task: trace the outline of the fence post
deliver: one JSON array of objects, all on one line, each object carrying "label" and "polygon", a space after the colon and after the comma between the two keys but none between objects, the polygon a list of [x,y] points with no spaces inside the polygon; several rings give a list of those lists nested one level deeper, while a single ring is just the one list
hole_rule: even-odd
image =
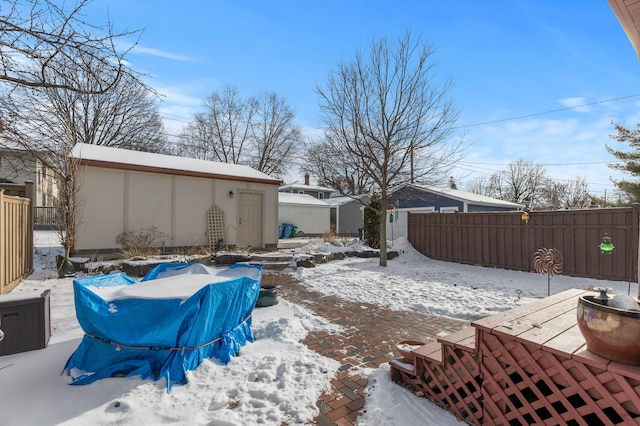
[{"label": "fence post", "polygon": [[28,240],[26,246],[26,259],[30,275],[33,271],[34,241],[35,216],[34,212],[36,204],[35,189],[34,181],[28,180],[25,183],[25,197],[30,200],[28,211]]}]

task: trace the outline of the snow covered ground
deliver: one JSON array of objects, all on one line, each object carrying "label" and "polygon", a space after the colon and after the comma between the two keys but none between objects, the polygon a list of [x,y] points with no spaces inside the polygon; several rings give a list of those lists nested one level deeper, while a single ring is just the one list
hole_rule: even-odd
[{"label": "snow covered ground", "polygon": [[[69,377],[61,374],[65,362],[78,345],[83,333],[76,320],[73,299],[72,278],[56,279],[54,259],[61,251],[54,232],[39,231],[36,237],[35,272],[11,293],[51,290],[51,340],[45,349],[0,357],[0,425],[137,425],[178,424],[222,426],[256,424],[306,424],[319,412],[315,404],[322,391],[330,389],[330,382],[339,367],[335,361],[321,356],[299,342],[312,330],[339,331],[339,327],[285,300],[274,306],[255,309],[252,328],[256,341],[243,347],[240,354],[226,366],[215,360],[206,360],[195,370],[189,373],[189,384],[175,387],[167,394],[164,381],[143,381],[136,378],[110,378],[85,386],[71,386]],[[356,301],[373,303],[395,309],[412,310],[467,320],[482,317],[547,296],[547,276],[535,274],[434,261],[419,254],[404,240],[396,240],[393,248],[401,253],[387,268],[378,267],[378,259],[350,258],[292,272],[310,289]],[[370,377],[365,413],[358,419],[361,425],[412,425],[419,424],[462,425],[453,415],[389,381],[387,365],[357,373]],[[628,294],[628,283],[559,276],[551,278],[551,294],[570,288],[611,287],[618,294]],[[345,250],[319,241],[310,241],[306,248],[316,251]],[[637,296],[637,286],[631,283],[631,295]]]}]

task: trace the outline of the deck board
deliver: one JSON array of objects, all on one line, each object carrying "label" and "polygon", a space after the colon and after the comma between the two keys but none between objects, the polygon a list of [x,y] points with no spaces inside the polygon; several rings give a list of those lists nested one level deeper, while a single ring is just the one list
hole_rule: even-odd
[{"label": "deck board", "polygon": [[[438,338],[437,341],[443,344],[456,347],[461,346],[464,348],[469,347],[468,339],[471,338],[475,341],[476,328],[469,326],[443,337]],[[473,342],[469,349],[475,349],[475,345]],[[464,343],[461,345],[461,342],[466,342]]]},{"label": "deck board", "polygon": [[[535,301],[492,316],[480,319],[471,323],[471,325],[480,331],[487,332],[505,337],[508,336],[514,339],[519,335],[530,331],[534,329],[543,329],[545,323],[551,319],[546,316],[556,317],[565,313],[569,310],[575,310],[580,295],[592,293],[582,289],[570,289],[536,301]],[[479,341],[482,333],[477,333],[475,346],[479,347]],[[545,328],[551,328],[553,323],[551,323]],[[574,323],[575,321],[575,311],[574,313]],[[539,328],[535,325],[543,326]]]},{"label": "deck board", "polygon": [[475,334],[473,335],[468,337],[455,343],[454,347],[458,349],[460,349],[470,351],[474,351],[476,347],[475,345],[476,343],[476,338]]},{"label": "deck board", "polygon": [[543,349],[560,356],[570,356],[586,347],[586,343],[577,323],[574,313],[573,325],[570,328],[565,330],[562,334],[547,341],[542,345]]},{"label": "deck board", "polygon": [[[566,351],[571,354],[584,344],[584,339],[570,339],[563,334],[571,329],[577,323],[576,314],[576,308],[574,305],[570,310],[541,323],[539,328],[533,327],[517,336],[517,339],[528,344],[534,344],[540,347],[549,340],[556,338],[566,340]],[[577,304],[577,298],[574,303]]]},{"label": "deck board", "polygon": [[[575,313],[578,302],[578,297],[573,297],[554,304],[540,307],[541,309],[511,321],[508,328],[503,325],[493,330],[494,334],[498,333],[515,338],[520,338],[527,339],[529,335],[531,337],[543,335],[549,336],[547,340],[552,338],[557,334],[565,330],[557,320],[568,312],[573,315],[573,322],[575,322]],[[539,341],[540,337],[534,338],[534,342]],[[541,333],[542,329],[547,333]],[[566,328],[570,328],[569,324]]]},{"label": "deck board", "polygon": [[433,341],[411,351],[414,356],[419,358],[428,359],[436,362],[441,364],[443,359],[442,348],[442,344],[437,341]]},{"label": "deck board", "polygon": [[490,331],[501,326],[505,323],[509,323],[538,311],[546,307],[570,300],[575,299],[577,305],[577,297],[588,292],[587,290],[579,289],[570,289],[563,292],[555,294],[546,298],[519,306],[515,308],[490,316],[471,322],[472,326],[486,331]]}]

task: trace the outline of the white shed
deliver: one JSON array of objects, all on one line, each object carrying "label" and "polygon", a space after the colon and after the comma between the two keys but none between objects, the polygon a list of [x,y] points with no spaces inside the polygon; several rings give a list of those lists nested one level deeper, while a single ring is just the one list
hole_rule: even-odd
[{"label": "white shed", "polygon": [[281,192],[278,194],[279,200],[279,210],[278,219],[280,224],[290,224],[297,227],[297,232],[301,232],[306,235],[321,235],[330,231],[330,214],[331,206],[323,201],[307,194],[300,194]]},{"label": "white shed", "polygon": [[276,249],[278,237],[278,188],[282,181],[246,166],[134,151],[89,144],[77,144],[72,151],[72,157],[78,160],[77,227],[75,253],[82,255],[115,252],[118,248],[115,242],[116,236],[125,231],[138,231],[154,227],[168,237],[162,245],[168,249],[193,246],[223,245],[227,247]]}]

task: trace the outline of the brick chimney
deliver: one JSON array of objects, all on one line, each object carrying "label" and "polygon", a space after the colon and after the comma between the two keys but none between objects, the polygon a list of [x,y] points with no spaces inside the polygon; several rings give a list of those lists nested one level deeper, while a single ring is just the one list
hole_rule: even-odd
[{"label": "brick chimney", "polygon": [[305,174],[305,185],[309,186],[310,185],[309,180],[310,177],[309,174]]}]

